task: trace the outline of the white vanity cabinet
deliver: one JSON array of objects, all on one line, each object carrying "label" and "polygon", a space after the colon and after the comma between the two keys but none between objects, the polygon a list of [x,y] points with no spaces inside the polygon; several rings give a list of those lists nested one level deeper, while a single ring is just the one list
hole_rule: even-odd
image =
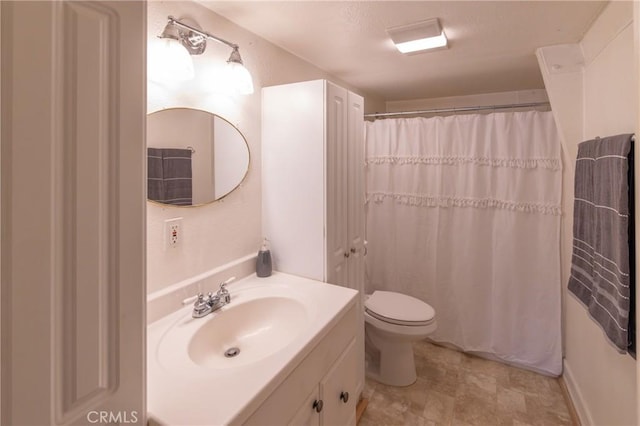
[{"label": "white vanity cabinet", "polygon": [[356,426],[356,412],[358,377],[358,358],[359,354],[356,336],[358,328],[356,327],[357,309],[354,304],[308,355],[300,363],[274,390],[246,420],[241,422],[245,426],[268,426],[273,425],[314,426]]},{"label": "white vanity cabinet", "polygon": [[356,345],[359,395],[364,385],[364,331],[363,308],[364,274],[364,145],[363,98],[326,80],[310,81],[262,88],[262,209],[264,234],[270,241],[274,265],[276,270],[360,290],[358,322],[363,330],[358,330]]}]

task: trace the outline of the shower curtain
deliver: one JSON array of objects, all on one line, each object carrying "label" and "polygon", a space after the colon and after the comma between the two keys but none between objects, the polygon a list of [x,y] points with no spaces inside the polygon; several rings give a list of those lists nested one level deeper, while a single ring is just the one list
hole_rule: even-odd
[{"label": "shower curtain", "polygon": [[367,199],[367,236],[369,248],[366,260],[367,293],[377,290],[399,291],[425,301],[436,309],[438,330],[430,337],[434,340],[548,374],[558,375],[562,372],[561,355],[560,211],[561,189],[560,139],[551,112],[530,111],[426,118],[390,119],[366,122]]}]

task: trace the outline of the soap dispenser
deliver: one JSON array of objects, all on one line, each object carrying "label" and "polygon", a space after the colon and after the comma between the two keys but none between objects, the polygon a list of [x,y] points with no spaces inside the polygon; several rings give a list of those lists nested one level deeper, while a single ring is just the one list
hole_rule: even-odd
[{"label": "soap dispenser", "polygon": [[257,277],[269,277],[272,273],[272,265],[271,254],[267,243],[268,239],[264,238],[263,244],[257,255],[256,272]]}]

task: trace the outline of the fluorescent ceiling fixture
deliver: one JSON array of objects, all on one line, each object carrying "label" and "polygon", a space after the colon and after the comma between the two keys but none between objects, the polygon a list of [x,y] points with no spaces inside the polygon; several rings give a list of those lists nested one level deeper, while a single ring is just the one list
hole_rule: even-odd
[{"label": "fluorescent ceiling fixture", "polygon": [[442,32],[439,36],[420,39],[397,44],[395,45],[399,51],[403,53],[409,53],[418,51],[438,48],[447,46],[447,40],[445,35]]},{"label": "fluorescent ceiling fixture", "polygon": [[437,18],[416,23],[387,29],[387,32],[399,51],[403,53],[410,53],[430,49],[443,48],[447,48],[447,39],[441,27]]}]

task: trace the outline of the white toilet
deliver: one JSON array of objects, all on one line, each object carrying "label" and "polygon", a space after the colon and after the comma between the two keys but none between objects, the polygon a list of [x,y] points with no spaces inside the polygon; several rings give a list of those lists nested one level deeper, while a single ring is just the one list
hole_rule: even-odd
[{"label": "white toilet", "polygon": [[382,291],[377,291],[366,297],[365,305],[366,367],[367,376],[387,385],[398,386],[407,386],[413,384],[417,379],[412,342],[424,339],[436,329],[435,310],[429,305],[420,300],[410,296],[394,292]]}]

